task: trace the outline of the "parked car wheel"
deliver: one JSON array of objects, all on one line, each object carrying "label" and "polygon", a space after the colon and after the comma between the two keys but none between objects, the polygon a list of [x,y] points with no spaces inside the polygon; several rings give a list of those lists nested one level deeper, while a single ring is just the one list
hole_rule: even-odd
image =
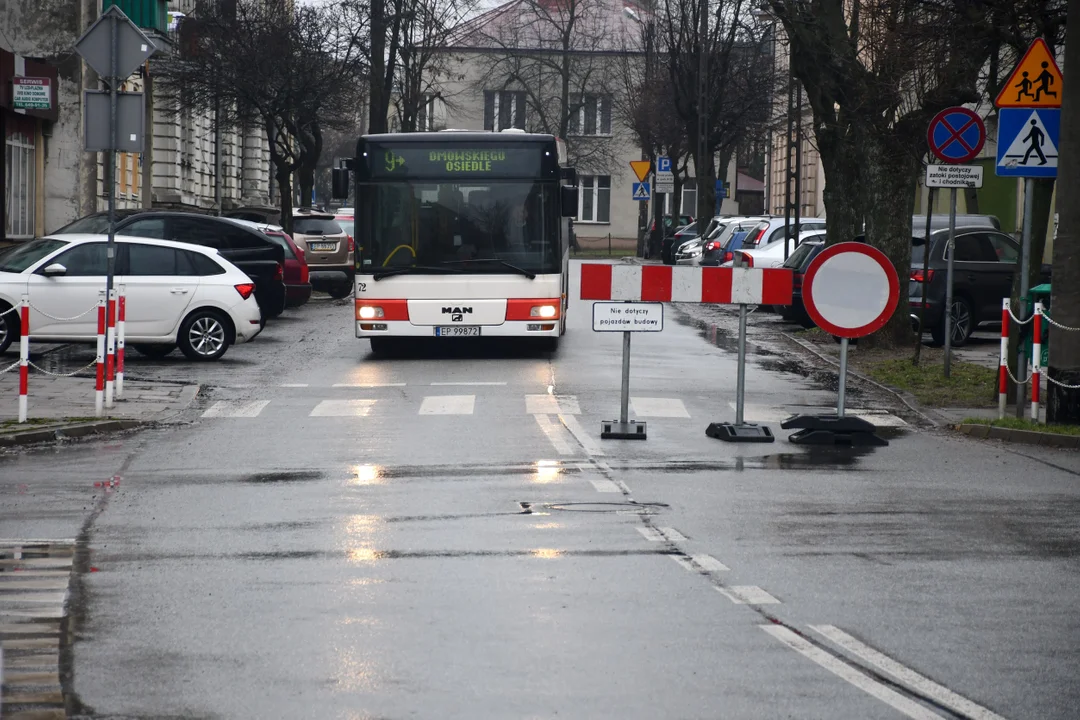
[{"label": "parked car wheel", "polygon": [[182,324],[178,337],[178,345],[187,358],[197,361],[207,361],[216,360],[223,356],[230,345],[232,333],[227,320],[217,311],[206,309],[194,311]]},{"label": "parked car wheel", "polygon": [[330,296],[335,299],[342,299],[347,297],[353,293],[353,287],[351,283],[338,283],[330,286],[327,291]]},{"label": "parked car wheel", "polygon": [[178,347],[174,344],[139,344],[133,346],[138,353],[146,357],[156,359],[163,359]]},{"label": "parked car wheel", "polygon": [[[966,344],[974,330],[975,321],[969,300],[961,295],[953,298],[951,317],[951,331],[952,336],[951,343],[953,347],[959,347]],[[941,322],[931,330],[931,335],[935,345],[943,345],[945,341],[944,317]]]},{"label": "parked car wheel", "polygon": [[4,313],[0,318],[0,353],[4,352],[20,334],[19,325],[19,321],[16,310],[12,310],[11,307],[4,303],[0,303],[0,313]]}]

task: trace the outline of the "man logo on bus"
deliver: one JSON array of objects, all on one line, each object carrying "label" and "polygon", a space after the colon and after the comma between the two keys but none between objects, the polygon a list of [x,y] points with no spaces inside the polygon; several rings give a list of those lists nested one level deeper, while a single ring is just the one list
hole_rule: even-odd
[{"label": "man logo on bus", "polygon": [[463,314],[473,314],[473,307],[442,307],[442,314],[451,314],[451,321],[458,322],[463,321]]}]

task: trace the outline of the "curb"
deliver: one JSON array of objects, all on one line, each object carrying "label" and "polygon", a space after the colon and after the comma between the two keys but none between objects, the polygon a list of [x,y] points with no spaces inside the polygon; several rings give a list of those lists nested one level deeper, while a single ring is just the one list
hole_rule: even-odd
[{"label": "curb", "polygon": [[954,426],[956,430],[971,437],[982,439],[993,439],[1022,444],[1047,446],[1061,448],[1080,448],[1080,436],[1065,435],[1053,433],[1015,429],[979,424],[960,424]]},{"label": "curb", "polygon": [[126,420],[106,420],[30,430],[0,435],[0,448],[13,447],[72,438],[79,438],[93,435],[126,430],[141,427],[150,423],[145,421],[124,419]]},{"label": "curb", "polygon": [[[946,427],[952,424],[934,412],[937,417],[932,417],[927,413],[932,411],[923,410],[916,406],[915,401],[908,394],[880,383],[852,369],[849,364],[848,374],[885,392],[895,397],[910,410],[928,423],[936,427]],[[780,335],[793,342],[823,361],[838,369],[839,362],[820,352],[810,344],[785,332],[779,332]]]}]

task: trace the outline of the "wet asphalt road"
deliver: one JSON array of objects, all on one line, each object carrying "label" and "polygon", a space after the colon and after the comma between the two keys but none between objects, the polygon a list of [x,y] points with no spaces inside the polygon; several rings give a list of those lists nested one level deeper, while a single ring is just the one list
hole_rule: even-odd
[{"label": "wet asphalt road", "polygon": [[[735,355],[670,310],[664,333],[633,338],[632,414],[650,425],[646,442],[600,441],[598,424],[618,413],[620,336],[591,333],[586,303],[571,305],[569,334],[554,357],[525,349],[427,350],[407,358],[375,359],[351,333],[350,305],[320,300],[297,310],[215,366],[133,359],[131,376],[207,383],[206,394],[182,424],[110,439],[0,456],[4,537],[79,537],[86,549],[69,599],[76,639],[64,665],[74,714],[105,718],[1075,718],[1080,699],[1078,638],[1079,456],[1067,452],[1002,447],[911,425],[890,432],[891,446],[869,451],[805,449],[780,438],[772,445],[726,445],[704,436],[707,422],[733,419]],[[834,401],[829,385],[783,370],[782,356],[752,356],[747,386],[748,418],[770,420]],[[884,411],[881,399],[854,389],[853,407]],[[92,485],[114,475],[121,485],[108,494]]]}]

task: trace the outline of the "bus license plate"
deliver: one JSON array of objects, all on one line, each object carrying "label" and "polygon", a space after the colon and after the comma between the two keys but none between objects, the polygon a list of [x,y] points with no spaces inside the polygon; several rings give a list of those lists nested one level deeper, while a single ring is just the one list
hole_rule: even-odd
[{"label": "bus license plate", "polygon": [[313,251],[334,251],[337,246],[337,242],[312,242],[309,247]]},{"label": "bus license plate", "polygon": [[476,337],[481,335],[480,326],[437,326],[435,329],[435,336],[440,337]]}]

